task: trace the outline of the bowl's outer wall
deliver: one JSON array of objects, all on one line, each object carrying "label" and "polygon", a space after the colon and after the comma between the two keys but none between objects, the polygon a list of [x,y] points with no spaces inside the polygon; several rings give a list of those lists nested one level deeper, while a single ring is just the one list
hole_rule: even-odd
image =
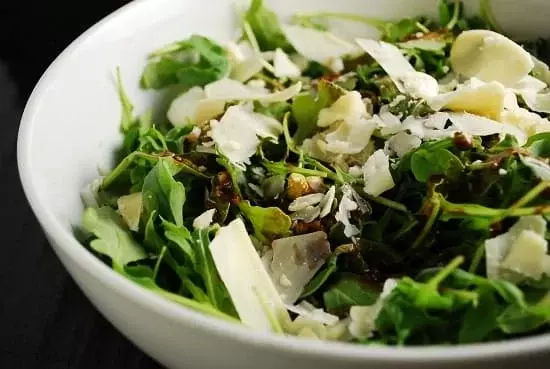
[{"label": "bowl's outer wall", "polygon": [[[237,35],[232,2],[225,0],[143,0],[127,6],[78,40],[50,68],[37,87],[30,100],[23,118],[18,151],[21,176],[29,201],[57,254],[75,280],[98,309],[122,332],[146,352],[169,367],[186,369],[221,367],[232,368],[261,367],[265,369],[289,367],[314,368],[411,368],[415,367],[460,368],[467,358],[466,354],[424,361],[421,354],[404,357],[397,352],[386,354],[365,348],[364,354],[350,353],[323,346],[316,355],[313,349],[303,350],[306,344],[296,340],[289,340],[284,350],[279,344],[267,345],[265,336],[258,335],[260,343],[251,341],[240,330],[235,339],[228,339],[227,326],[217,332],[203,328],[211,323],[205,318],[176,309],[171,303],[161,301],[118,277],[81,248],[72,237],[71,227],[79,222],[82,209],[79,193],[82,188],[98,175],[98,168],[110,168],[113,151],[121,141],[118,129],[120,110],[112,73],[117,65],[121,67],[125,86],[139,112],[157,102],[157,95],[140,91],[137,82],[148,52],[174,40],[186,38],[192,33],[203,34],[220,41],[228,41]],[[435,14],[435,0],[343,0],[338,2],[313,0],[274,0],[266,2],[281,15],[287,16],[297,11],[325,10],[367,14],[374,17],[391,18],[414,14]],[[495,14],[508,32],[524,37],[550,34],[550,3],[545,0],[536,1],[494,0]],[[487,356],[496,355],[502,359],[484,359],[480,354],[471,360],[471,368],[514,367],[519,363],[498,353],[498,345]],[[363,26],[338,23],[342,30],[353,34],[372,35],[377,33]],[[536,352],[541,355],[544,351],[538,339]],[[546,338],[545,345],[550,347],[550,339]],[[527,365],[536,367],[535,361]]]}]

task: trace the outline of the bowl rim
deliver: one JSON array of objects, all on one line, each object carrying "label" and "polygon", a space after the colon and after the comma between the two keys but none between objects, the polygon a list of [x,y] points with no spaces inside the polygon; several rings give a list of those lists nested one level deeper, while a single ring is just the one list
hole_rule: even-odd
[{"label": "bowl rim", "polygon": [[70,260],[102,283],[108,285],[118,293],[147,309],[183,324],[193,326],[219,338],[235,340],[259,348],[331,359],[396,362],[426,362],[436,360],[440,362],[466,361],[534,354],[550,349],[550,334],[545,334],[499,342],[450,346],[396,347],[384,346],[364,346],[357,344],[311,340],[288,336],[282,336],[267,332],[254,331],[242,325],[226,322],[189,309],[161,297],[141,287],[120,275],[92,254],[57,220],[55,215],[43,204],[33,178],[31,152],[33,127],[40,120],[36,111],[43,95],[47,93],[47,87],[62,71],[64,62],[74,54],[85,40],[92,37],[108,23],[131,17],[143,7],[159,0],[136,0],[123,6],[100,20],[73,41],[50,65],[39,80],[27,101],[20,123],[17,145],[17,158],[19,174],[26,197],[41,226],[50,238],[54,251],[58,246]]}]

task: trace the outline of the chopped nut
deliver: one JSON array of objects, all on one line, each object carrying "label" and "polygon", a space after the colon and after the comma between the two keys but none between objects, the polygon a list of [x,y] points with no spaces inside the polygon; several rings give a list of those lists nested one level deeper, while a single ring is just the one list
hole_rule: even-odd
[{"label": "chopped nut", "polygon": [[292,173],[289,177],[287,183],[287,195],[288,199],[293,200],[306,194],[309,192],[310,187],[306,178],[306,177],[300,174]]}]

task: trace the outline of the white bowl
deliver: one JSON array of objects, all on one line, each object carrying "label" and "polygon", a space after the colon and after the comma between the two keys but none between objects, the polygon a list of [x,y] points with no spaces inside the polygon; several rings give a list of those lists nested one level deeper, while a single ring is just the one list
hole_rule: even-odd
[{"label": "white bowl", "polygon": [[[547,369],[550,356],[550,334],[500,343],[456,347],[418,348],[367,347],[358,345],[318,342],[254,332],[243,327],[206,317],[163,299],[135,285],[118,275],[80,245],[73,235],[71,227],[79,223],[83,208],[79,194],[82,187],[98,176],[98,168],[110,167],[113,149],[122,142],[118,126],[120,110],[112,74],[116,66],[121,67],[127,89],[136,106],[142,110],[154,103],[157,96],[139,90],[138,81],[147,53],[169,42],[187,37],[192,33],[204,34],[220,41],[233,39],[237,30],[231,0],[144,0],[134,2],[109,16],[80,37],[57,58],[38,83],[26,107],[19,134],[18,155],[20,174],[28,200],[55,251],[76,282],[93,303],[120,331],[151,356],[170,368],[241,368],[252,367],[265,369],[297,367],[302,369],[367,368],[460,368],[498,368],[522,365]],[[339,0],[271,0],[267,4],[283,17],[298,11],[332,10],[366,14],[377,17],[392,18],[416,14],[436,14],[435,0]],[[550,35],[550,3],[545,0],[535,1],[493,0],[496,16],[509,32],[522,36]]]}]

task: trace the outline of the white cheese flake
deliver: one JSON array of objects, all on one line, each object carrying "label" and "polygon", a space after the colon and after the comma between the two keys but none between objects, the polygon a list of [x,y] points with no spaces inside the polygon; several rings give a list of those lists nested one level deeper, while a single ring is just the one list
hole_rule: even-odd
[{"label": "white cheese flake", "polygon": [[402,131],[393,136],[386,141],[385,146],[385,150],[387,154],[394,153],[401,158],[409,152],[417,148],[421,145],[422,141],[419,137],[410,134],[406,132]]},{"label": "white cheese flake", "polygon": [[[522,217],[505,233],[485,241],[486,267],[486,273],[489,279],[497,279],[502,278],[510,280],[514,282],[518,275],[522,275],[526,276],[537,272],[532,270],[520,270],[516,268],[520,261],[513,261],[518,259],[512,255],[512,264],[508,265],[515,265],[513,271],[502,264],[509,256],[513,248],[524,247],[522,242],[517,241],[533,240],[533,234],[530,233],[526,236],[520,237],[524,231],[530,231],[543,239],[546,231],[546,222],[542,216],[537,215],[535,216],[526,216]],[[535,250],[541,246],[540,245],[526,245],[524,251]],[[535,254],[529,257],[542,259]],[[522,253],[516,249],[513,254]],[[516,275],[510,275],[507,271],[516,273]]]},{"label": "white cheese flake", "polygon": [[492,119],[498,120],[502,111],[503,111],[506,97],[506,90],[503,85],[497,82],[491,82],[480,85],[466,85],[452,92],[445,93],[432,98],[429,102],[430,107],[435,110],[448,109],[457,112],[467,112]]},{"label": "white cheese flake", "polygon": [[325,134],[326,145],[325,150],[338,154],[358,154],[367,146],[370,141],[372,135],[377,126],[375,121],[361,118],[356,120],[348,120],[340,122],[335,129],[328,130],[331,132]]},{"label": "white cheese flake", "polygon": [[373,305],[363,306],[352,306],[350,309],[350,316],[351,320],[348,329],[352,336],[359,339],[365,339],[371,336],[376,327],[376,319],[381,310],[386,299],[397,285],[397,282],[393,279],[387,279],[384,284],[382,292],[377,300]]},{"label": "white cheese flake", "polygon": [[289,205],[288,210],[293,212],[305,209],[306,207],[316,205],[320,203],[323,199],[325,195],[321,193],[313,193],[315,194],[310,194],[302,196],[297,198]]},{"label": "white cheese flake", "polygon": [[272,244],[273,254],[273,258],[270,264],[269,272],[274,283],[283,301],[287,304],[292,304],[297,301],[302,293],[304,288],[324,264],[331,254],[330,246],[325,232],[315,232],[307,234],[283,238],[275,240]]},{"label": "white cheese flake", "polygon": [[402,82],[404,90],[410,95],[415,98],[421,98],[419,99],[429,100],[438,95],[439,91],[439,85],[437,80],[428,74],[422,72],[414,71],[415,72],[410,72],[401,77]]},{"label": "white cheese flake", "polygon": [[373,58],[384,70],[392,80],[400,91],[404,93],[407,92],[401,80],[408,74],[411,74],[416,72],[413,66],[407,60],[399,49],[394,45],[386,42],[367,39],[356,39],[357,44]]},{"label": "white cheese flake", "polygon": [[222,79],[205,86],[205,90],[206,98],[210,100],[227,101],[250,101],[273,102],[280,102],[288,100],[297,95],[300,92],[302,85],[301,81],[283,90],[271,93],[266,92],[262,93],[248,87],[241,82],[225,78],[227,79]]},{"label": "white cheese flake", "polygon": [[541,113],[550,113],[550,92],[542,93],[538,93],[534,90],[526,90],[521,93],[522,97],[529,109]]},{"label": "white cheese flake", "polygon": [[516,273],[536,280],[540,279],[545,270],[543,260],[547,253],[547,241],[539,234],[531,230],[523,230],[517,237],[511,246],[508,253],[502,262],[501,267],[502,268]]},{"label": "white cheese flake", "polygon": [[247,326],[258,330],[269,331],[280,330],[279,321],[287,319],[288,315],[285,306],[252,243],[242,220],[238,218],[226,226],[221,228],[210,245],[210,250],[217,270],[228,291],[242,323]]},{"label": "white cheese flake", "polygon": [[288,310],[296,314],[304,317],[311,320],[322,324],[331,326],[337,324],[340,320],[337,316],[327,313],[323,309],[317,308],[305,300],[296,305],[287,306]]},{"label": "white cheese flake", "polygon": [[324,196],[320,203],[319,202],[320,213],[318,217],[323,218],[330,214],[335,198],[336,188],[333,184]]},{"label": "white cheese flake", "polygon": [[510,134],[516,137],[521,146],[527,141],[526,134],[515,126],[513,125],[498,122],[490,119],[467,113],[454,113],[449,114],[449,118],[454,125],[453,129],[459,131],[476,136],[485,136],[495,134]]},{"label": "white cheese flake", "polygon": [[301,75],[301,71],[297,65],[293,63],[288,54],[286,54],[282,49],[278,48],[275,51],[274,56],[273,63],[275,71],[274,72],[275,76],[279,78],[290,77],[298,77]]},{"label": "white cheese flake", "polygon": [[141,215],[142,209],[142,192],[138,192],[132,194],[120,197],[117,201],[118,211],[130,230],[138,232],[139,227],[139,223]]},{"label": "white cheese flake", "polygon": [[215,215],[216,209],[214,208],[212,209],[207,210],[193,220],[193,227],[196,229],[203,229],[207,228],[212,224],[214,215]]},{"label": "white cheese flake", "polygon": [[451,48],[450,59],[453,70],[458,73],[470,78],[475,77],[486,82],[496,81],[508,86],[512,86],[526,76],[533,69],[534,65],[531,55],[520,46],[508,38],[498,33],[487,30],[469,30],[461,33],[456,39]]},{"label": "white cheese flake", "polygon": [[546,163],[542,161],[532,157],[524,156],[520,156],[520,159],[526,166],[530,168],[535,176],[544,181],[550,181],[550,166]]},{"label": "white cheese flake", "polygon": [[522,108],[518,108],[516,109],[502,112],[500,119],[500,122],[513,126],[522,131],[525,135],[530,136],[538,133],[550,131],[550,122],[548,119],[544,118],[537,114]]},{"label": "white cheese flake", "polygon": [[366,162],[363,167],[363,176],[365,184],[364,191],[371,196],[378,196],[394,187],[395,183],[390,172],[389,157],[380,149],[373,153]]},{"label": "white cheese flake", "polygon": [[229,108],[224,115],[219,123],[212,127],[211,136],[219,151],[228,158],[231,162],[236,164],[249,163],[249,158],[254,155],[260,142],[258,137],[265,138],[277,138],[282,132],[282,125],[274,119],[261,114],[246,111],[243,107],[237,105]]},{"label": "white cheese flake", "polygon": [[351,223],[350,218],[351,212],[358,209],[358,205],[353,199],[353,189],[346,185],[342,187],[343,194],[339,204],[338,210],[335,216],[335,220],[342,223],[344,226],[344,235],[349,238],[356,235],[360,233],[359,229]]},{"label": "white cheese flake", "polygon": [[237,44],[232,42],[227,45],[226,49],[228,53],[228,57],[231,63],[231,78],[240,82],[244,82],[261,72],[266,62],[261,60],[258,54],[256,54],[248,41],[242,41]]},{"label": "white cheese flake", "polygon": [[335,59],[338,59],[346,55],[355,54],[358,52],[358,48],[353,44],[341,39],[329,32],[303,27],[296,25],[282,24],[282,30],[286,37],[299,54],[310,60],[315,61],[329,67],[334,67],[333,63]]},{"label": "white cheese flake", "polygon": [[359,92],[355,91],[350,91],[337,99],[330,107],[322,109],[319,113],[319,116],[317,124],[320,127],[327,127],[336,122],[349,120],[354,121],[358,120],[363,117],[367,116],[366,107]]},{"label": "white cheese flake", "polygon": [[186,125],[190,122],[195,122],[197,113],[200,103],[205,97],[204,90],[200,87],[194,87],[177,97],[171,104],[167,113],[167,117],[171,124],[177,127]]}]

